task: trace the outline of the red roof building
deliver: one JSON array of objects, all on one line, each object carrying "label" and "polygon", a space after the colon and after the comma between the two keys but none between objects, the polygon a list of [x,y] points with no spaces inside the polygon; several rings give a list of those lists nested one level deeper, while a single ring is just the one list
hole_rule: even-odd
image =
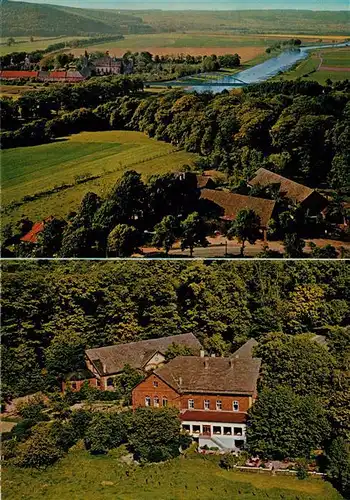
[{"label": "red roof building", "polygon": [[6,80],[14,80],[23,78],[28,79],[33,78],[37,78],[39,73],[38,71],[18,71],[2,70],[4,71],[0,71],[0,78]]},{"label": "red roof building", "polygon": [[34,244],[38,243],[38,236],[44,229],[45,225],[53,219],[53,216],[50,216],[42,221],[34,223],[34,224],[29,232],[19,239],[21,240],[21,241]]},{"label": "red roof building", "polygon": [[220,451],[237,451],[245,447],[246,433],[247,412],[252,405],[257,395],[257,382],[259,375],[261,360],[252,357],[247,348],[245,355],[235,357],[234,353],[231,358],[217,357],[194,356],[180,356],[173,359],[155,371],[135,387],[132,393],[133,408],[152,406],[154,407],[171,406],[179,409],[181,425],[198,443],[199,447],[214,448]]}]

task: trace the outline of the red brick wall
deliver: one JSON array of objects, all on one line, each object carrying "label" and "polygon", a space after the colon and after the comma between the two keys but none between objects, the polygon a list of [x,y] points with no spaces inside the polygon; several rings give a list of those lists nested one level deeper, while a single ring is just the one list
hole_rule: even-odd
[{"label": "red brick wall", "polygon": [[[62,382],[62,392],[66,391],[68,387],[74,392],[78,392],[86,381],[86,380],[80,380],[78,381]],[[94,377],[93,379],[89,379],[87,380],[88,382],[90,387],[97,387],[97,381]]]},{"label": "red brick wall", "polygon": [[[168,402],[168,406],[174,406],[180,409],[181,405],[180,400],[180,395],[173,389],[163,382],[160,378],[153,374],[145,380],[138,385],[133,391],[132,396],[132,400],[133,408],[141,407],[145,406],[145,398],[150,396],[151,400],[151,404],[153,407],[153,401],[154,397],[158,397],[160,401],[160,406],[162,406],[162,401],[163,397],[167,398]],[[158,387],[153,386],[154,382],[158,383]]]},{"label": "red brick wall", "polygon": [[181,399],[181,409],[188,409],[188,400],[193,399],[194,401],[194,410],[204,410],[204,400],[210,400],[210,410],[216,410],[216,401],[221,399],[222,405],[222,411],[233,411],[233,401],[239,401],[239,412],[245,412],[249,409],[250,405],[250,398],[247,396],[235,396],[213,395],[184,394]]},{"label": "red brick wall", "polygon": [[[239,412],[245,412],[249,409],[251,398],[248,396],[233,396],[186,394],[181,396],[173,389],[166,384],[154,374],[151,374],[147,379],[142,382],[133,390],[132,399],[133,409],[145,405],[145,397],[151,397],[151,406],[153,406],[153,399],[157,396],[160,401],[160,406],[162,406],[162,398],[166,397],[168,401],[168,406],[174,406],[181,410],[188,409],[188,399],[194,399],[194,410],[204,410],[204,400],[208,399],[210,402],[210,410],[216,410],[216,400],[222,400],[222,411],[233,411],[233,401],[239,401]],[[158,382],[158,387],[154,387],[154,382]]]}]

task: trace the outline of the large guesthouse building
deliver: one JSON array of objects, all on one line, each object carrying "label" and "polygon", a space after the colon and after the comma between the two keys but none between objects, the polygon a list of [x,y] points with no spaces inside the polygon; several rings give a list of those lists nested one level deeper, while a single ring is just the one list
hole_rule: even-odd
[{"label": "large guesthouse building", "polygon": [[132,400],[133,408],[152,406],[156,407],[165,406],[171,406],[179,409],[182,428],[188,432],[198,443],[200,447],[216,448],[222,451],[229,450],[238,451],[244,447],[246,439],[246,432],[247,412],[252,405],[257,395],[257,383],[261,361],[251,355],[253,343],[245,352],[229,357],[206,357],[202,351],[200,356],[179,356],[154,371],[133,389]]}]

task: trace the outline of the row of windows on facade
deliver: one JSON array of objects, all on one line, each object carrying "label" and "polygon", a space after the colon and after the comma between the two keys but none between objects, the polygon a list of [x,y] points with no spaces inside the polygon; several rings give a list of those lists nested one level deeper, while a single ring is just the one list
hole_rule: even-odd
[{"label": "row of windows on facade", "polygon": [[232,436],[230,435],[239,436],[243,436],[243,430],[241,427],[221,426],[216,426],[204,425],[202,426],[198,424],[192,424],[194,425],[186,424],[182,424],[182,428],[186,431],[195,434],[199,434],[210,435],[212,434],[217,435]]},{"label": "row of windows on facade", "polygon": [[[195,409],[195,403],[193,399],[189,399],[188,402],[188,409]],[[233,411],[239,411],[239,402],[237,401],[233,401],[232,406]],[[160,405],[160,401],[159,397],[155,396],[153,400],[153,406],[154,406],[158,407]],[[222,410],[222,400],[216,400],[216,410]],[[210,410],[210,400],[204,400],[204,409],[206,410]],[[151,399],[148,395],[145,399],[145,406],[151,406]],[[162,397],[162,405],[166,407],[168,403],[167,398]]]}]

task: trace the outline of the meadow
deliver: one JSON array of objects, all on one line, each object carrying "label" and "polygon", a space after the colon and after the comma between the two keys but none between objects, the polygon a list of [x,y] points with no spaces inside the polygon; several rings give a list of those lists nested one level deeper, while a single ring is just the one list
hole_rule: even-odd
[{"label": "meadow", "polygon": [[299,78],[312,80],[324,85],[329,78],[334,82],[350,78],[350,47],[345,47],[343,48],[336,48],[319,50],[314,52],[305,60],[304,60],[294,68],[276,78],[286,80],[294,80]]},{"label": "meadow", "polygon": [[220,469],[215,458],[207,459],[196,457],[175,459],[169,462],[141,467],[126,464],[121,461],[122,450],[112,450],[107,456],[90,456],[79,443],[60,462],[44,471],[3,467],[3,485],[2,492],[4,500],[36,500],[40,499],[51,500],[125,500],[191,500],[199,498],[203,500],[224,499],[234,499],[251,500],[255,499],[286,500],[321,500],[326,498],[330,500],[338,500],[342,498],[332,486],[321,479],[311,479],[301,480],[288,476],[272,476],[266,473],[247,473],[227,471]]},{"label": "meadow", "polygon": [[[112,54],[118,57],[122,56],[127,50],[134,51],[147,51],[151,53],[160,55],[173,54],[210,55],[214,53],[218,55],[237,52],[241,57],[243,63],[265,53],[266,48],[277,42],[289,39],[296,36],[300,37],[304,44],[314,43],[319,40],[319,37],[287,34],[271,35],[264,35],[258,34],[252,35],[217,32],[194,31],[192,32],[183,32],[161,33],[138,35],[125,35],[123,40],[109,42],[98,44],[94,44],[86,48],[89,52],[100,51],[108,51]],[[328,36],[323,38],[323,42],[330,42],[334,40],[343,40],[345,37],[340,37]],[[66,51],[77,55],[81,55],[85,49],[79,48]]]},{"label": "meadow", "polygon": [[[75,184],[58,192],[32,201],[28,201],[3,216],[3,222],[17,221],[23,213],[33,220],[41,219],[49,215],[66,216],[69,211],[76,209],[85,193],[91,191],[103,196],[107,193],[121,175],[127,170],[133,169],[145,176],[179,170],[185,164],[191,164],[197,156],[178,150],[169,144],[151,139],[139,132],[119,131],[107,131],[103,132],[84,132],[50,144],[12,149],[2,151],[2,195],[3,207],[14,201],[18,201],[27,195],[32,195],[65,184]],[[98,177],[88,182],[76,183],[78,176]]]},{"label": "meadow", "polygon": [[15,43],[10,46],[7,45],[7,38],[0,38],[0,56],[15,52],[33,52],[37,50],[44,50],[50,45],[57,43],[66,42],[85,38],[86,37],[72,36],[61,36],[57,37],[34,37],[34,39],[31,43],[30,37],[15,37]]}]

